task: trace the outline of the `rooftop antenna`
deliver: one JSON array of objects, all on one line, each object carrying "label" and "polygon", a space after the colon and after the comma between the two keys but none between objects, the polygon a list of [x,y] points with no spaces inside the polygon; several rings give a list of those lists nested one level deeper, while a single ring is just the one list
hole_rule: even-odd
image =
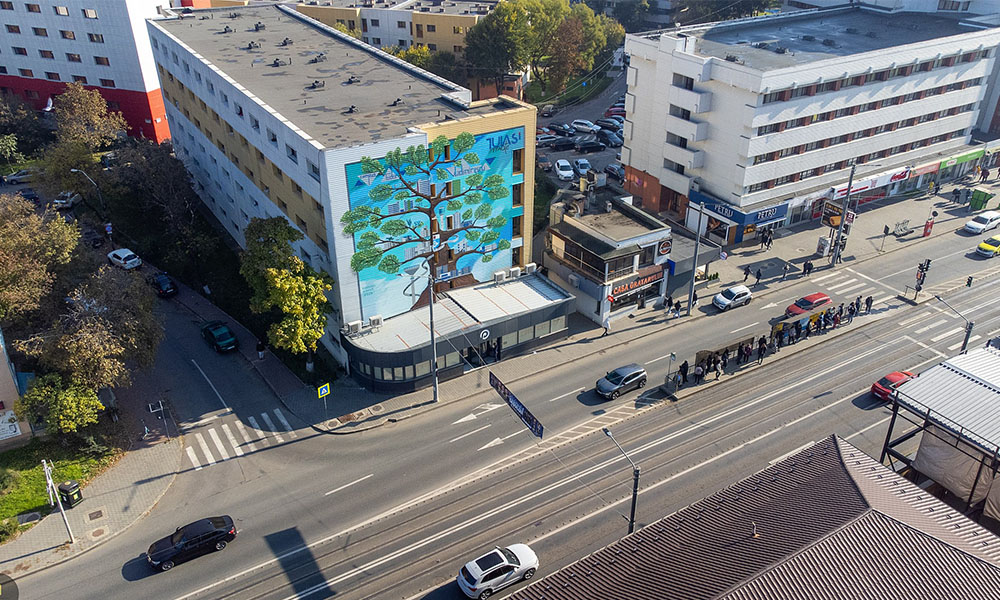
[{"label": "rooftop antenna", "polygon": [[756,539],[761,537],[759,533],[757,532],[757,528],[756,523],[752,521],[752,537]]}]

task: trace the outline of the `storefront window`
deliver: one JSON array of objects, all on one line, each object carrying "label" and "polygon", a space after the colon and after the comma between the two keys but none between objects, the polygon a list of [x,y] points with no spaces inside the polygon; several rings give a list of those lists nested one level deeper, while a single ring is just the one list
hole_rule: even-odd
[{"label": "storefront window", "polygon": [[556,332],[562,330],[566,328],[566,316],[561,316],[551,321],[551,331]]},{"label": "storefront window", "polygon": [[517,332],[506,334],[501,337],[502,342],[502,347],[507,348],[517,345]]},{"label": "storefront window", "polygon": [[424,361],[417,364],[415,368],[415,373],[416,377],[421,377],[430,374],[430,361]]},{"label": "storefront window", "polygon": [[410,365],[406,365],[404,369],[404,378],[408,380],[414,379],[414,366]]},{"label": "storefront window", "polygon": [[446,367],[450,367],[455,366],[461,363],[461,358],[459,352],[453,352],[446,355]]},{"label": "storefront window", "polygon": [[374,374],[374,379],[381,380],[383,380],[383,369],[380,367],[375,367],[373,368]]},{"label": "storefront window", "polygon": [[546,321],[535,326],[535,337],[542,337],[546,335],[550,334],[550,322]]},{"label": "storefront window", "polygon": [[403,368],[401,367],[397,367],[393,368],[393,376],[395,380],[402,380],[403,378]]},{"label": "storefront window", "polygon": [[518,337],[518,343],[524,343],[532,339],[533,339],[533,327],[527,327],[519,330]]}]

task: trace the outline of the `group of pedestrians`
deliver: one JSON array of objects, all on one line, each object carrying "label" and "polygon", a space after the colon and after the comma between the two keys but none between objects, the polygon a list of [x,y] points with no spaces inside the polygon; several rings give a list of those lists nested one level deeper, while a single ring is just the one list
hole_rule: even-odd
[{"label": "group of pedestrians", "polygon": [[770,250],[773,243],[774,230],[771,228],[767,228],[762,230],[757,234],[760,240],[760,246],[761,250]]}]

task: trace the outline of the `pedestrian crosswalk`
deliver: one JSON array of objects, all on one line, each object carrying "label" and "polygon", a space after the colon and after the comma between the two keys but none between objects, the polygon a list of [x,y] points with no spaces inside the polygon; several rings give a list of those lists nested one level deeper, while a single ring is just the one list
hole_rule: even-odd
[{"label": "pedestrian crosswalk", "polygon": [[[261,428],[256,415],[246,416],[246,425],[238,418],[207,427],[198,428],[185,432],[186,442],[185,453],[195,471],[263,449],[285,443],[286,437],[290,440],[299,437],[279,407],[271,411],[258,414],[266,427]],[[272,415],[282,427],[276,427]]]},{"label": "pedestrian crosswalk", "polygon": [[863,300],[869,296],[873,298],[873,309],[878,307],[896,298],[897,292],[887,285],[878,282],[849,268],[846,268],[815,277],[811,277],[808,279],[817,284],[818,291],[822,291],[834,298],[835,304],[839,304],[838,296],[845,302],[853,301],[857,296],[861,296]]}]

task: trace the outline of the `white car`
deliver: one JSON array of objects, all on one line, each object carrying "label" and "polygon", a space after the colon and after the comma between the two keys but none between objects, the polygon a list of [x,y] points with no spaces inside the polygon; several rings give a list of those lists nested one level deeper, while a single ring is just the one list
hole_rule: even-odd
[{"label": "white car", "polygon": [[457,578],[457,582],[461,590],[470,598],[486,599],[497,591],[519,581],[531,579],[535,573],[539,564],[536,554],[526,544],[514,544],[505,548],[498,547],[477,559],[463,566]]},{"label": "white car", "polygon": [[139,268],[142,264],[142,260],[135,254],[127,248],[120,248],[108,253],[107,256],[110,264],[128,270]]},{"label": "white car", "polygon": [[993,211],[987,211],[978,215],[972,220],[965,224],[964,230],[973,234],[981,234],[1000,225],[1000,213]]},{"label": "white car", "polygon": [[541,134],[536,136],[536,146],[547,146],[553,142],[559,139],[558,136],[551,134]]},{"label": "white car", "polygon": [[37,170],[31,169],[22,169],[15,173],[7,176],[7,181],[9,184],[16,185],[31,182]]},{"label": "white car", "polygon": [[558,159],[555,164],[555,170],[559,180],[564,181],[570,181],[574,179],[575,175],[574,169],[566,159]]},{"label": "white car", "polygon": [[600,131],[601,127],[588,120],[578,119],[573,121],[572,121],[571,125],[578,131],[586,133],[596,133]]},{"label": "white car", "polygon": [[67,191],[63,191],[53,200],[52,204],[57,210],[73,208],[83,200],[79,193]]},{"label": "white car", "polygon": [[581,177],[585,177],[592,167],[588,159],[581,158],[573,160],[573,167],[577,174]]},{"label": "white car", "polygon": [[748,287],[741,284],[729,288],[715,295],[713,299],[713,304],[723,312],[733,307],[745,305],[749,304],[752,299],[752,293]]}]

